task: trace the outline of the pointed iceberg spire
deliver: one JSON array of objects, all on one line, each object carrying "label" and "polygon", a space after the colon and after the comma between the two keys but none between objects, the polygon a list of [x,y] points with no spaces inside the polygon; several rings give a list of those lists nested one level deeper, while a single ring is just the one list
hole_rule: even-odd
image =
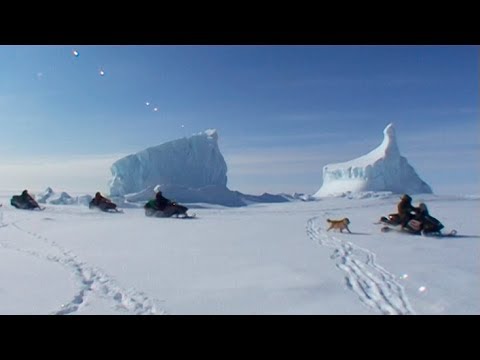
[{"label": "pointed iceberg spire", "polygon": [[389,123],[383,131],[384,138],[381,144],[376,148],[367,154],[347,162],[326,165],[323,169],[323,185],[314,196],[319,197],[341,195],[347,192],[382,191],[389,191],[395,193],[408,193],[412,194],[423,193],[432,193],[430,186],[421,180],[413,168],[404,157],[400,155],[393,123]]},{"label": "pointed iceberg spire", "polygon": [[389,123],[386,127],[383,132],[384,134],[384,138],[382,144],[379,146],[384,149],[383,150],[386,156],[400,156],[400,154],[396,139],[396,135],[393,123]]}]

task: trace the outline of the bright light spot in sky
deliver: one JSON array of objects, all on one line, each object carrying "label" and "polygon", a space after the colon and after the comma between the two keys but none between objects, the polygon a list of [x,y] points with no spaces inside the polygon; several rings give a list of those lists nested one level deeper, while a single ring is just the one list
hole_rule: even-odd
[{"label": "bright light spot in sky", "polygon": [[75,57],[78,57],[79,56],[79,52],[75,50],[73,50],[72,53]]},{"label": "bright light spot in sky", "polygon": [[102,70],[99,71],[100,76],[104,76],[105,74],[106,73]]},{"label": "bright light spot in sky", "polygon": [[156,112],[158,111],[158,108],[156,107],[152,110]]},{"label": "bright light spot in sky", "polygon": [[426,291],[426,287],[425,286],[421,286],[418,290],[420,292],[425,292]]},{"label": "bright light spot in sky", "polygon": [[150,105],[150,102],[147,102],[145,103],[147,107],[148,106]]}]

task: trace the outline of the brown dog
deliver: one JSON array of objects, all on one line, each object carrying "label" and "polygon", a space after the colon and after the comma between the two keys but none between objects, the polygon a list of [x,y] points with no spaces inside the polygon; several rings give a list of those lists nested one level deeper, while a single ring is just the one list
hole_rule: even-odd
[{"label": "brown dog", "polygon": [[330,227],[326,230],[328,231],[332,229],[337,229],[341,231],[342,233],[345,228],[350,234],[351,232],[348,227],[348,224],[350,224],[350,222],[348,218],[345,218],[341,220],[333,220],[327,219],[327,222],[330,223]]}]

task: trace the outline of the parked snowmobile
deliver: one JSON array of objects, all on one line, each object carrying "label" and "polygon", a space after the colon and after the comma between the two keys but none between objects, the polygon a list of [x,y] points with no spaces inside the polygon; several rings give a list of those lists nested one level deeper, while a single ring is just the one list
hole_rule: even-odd
[{"label": "parked snowmobile", "polygon": [[101,210],[102,211],[107,212],[110,210],[112,210],[116,212],[122,212],[117,209],[117,205],[110,200],[104,197],[98,192],[97,192],[94,198],[90,201],[89,206],[90,209],[94,209],[96,208]]},{"label": "parked snowmobile", "polygon": [[44,210],[44,208],[41,208],[34,198],[29,194],[27,190],[24,190],[21,195],[13,195],[9,203],[17,209],[32,210],[37,208],[41,210]]}]

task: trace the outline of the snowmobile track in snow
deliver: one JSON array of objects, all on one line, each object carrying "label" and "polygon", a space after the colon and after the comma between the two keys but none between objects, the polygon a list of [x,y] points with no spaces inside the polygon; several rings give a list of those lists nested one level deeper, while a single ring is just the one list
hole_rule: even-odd
[{"label": "snowmobile track in snow", "polygon": [[395,276],[376,263],[376,255],[372,252],[368,250],[357,246],[350,242],[338,238],[322,229],[319,224],[321,218],[315,217],[308,220],[306,228],[307,234],[309,238],[323,246],[334,249],[331,259],[336,261],[336,266],[347,274],[345,278],[348,288],[355,292],[364,304],[383,314],[402,315],[415,314],[409,303],[403,287],[396,281]]},{"label": "snowmobile track in snow", "polygon": [[79,261],[76,256],[70,251],[66,250],[56,243],[38,234],[23,229],[14,222],[9,225],[20,231],[42,241],[48,245],[50,250],[58,254],[49,253],[45,255],[37,251],[21,249],[2,244],[2,247],[28,254],[33,256],[60,264],[67,268],[75,277],[77,285],[77,290],[73,298],[59,309],[50,313],[53,315],[62,315],[73,314],[81,308],[92,294],[96,294],[112,303],[115,309],[136,315],[144,315],[165,314],[165,311],[158,308],[159,301],[148,297],[144,293],[131,289],[126,290],[117,285],[116,281],[101,270]]}]

